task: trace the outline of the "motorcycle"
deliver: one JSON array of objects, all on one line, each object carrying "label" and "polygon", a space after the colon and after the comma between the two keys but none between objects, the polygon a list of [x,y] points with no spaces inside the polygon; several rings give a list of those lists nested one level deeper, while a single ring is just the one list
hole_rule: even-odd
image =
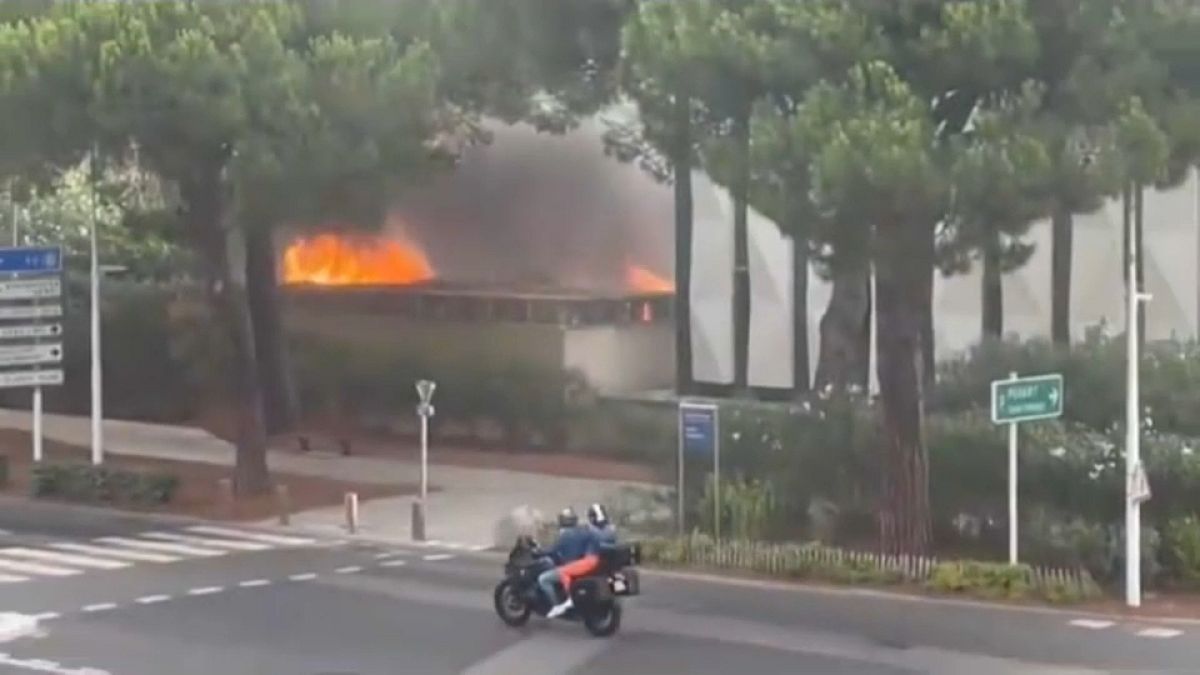
[{"label": "motorcycle", "polygon": [[[599,564],[592,574],[572,581],[570,593],[574,606],[559,618],[569,621],[581,621],[589,633],[597,637],[610,637],[618,631],[622,616],[620,598],[640,595],[640,579],[635,567],[640,561],[640,550],[636,544],[619,544],[602,547],[599,553]],[[522,627],[534,613],[545,618],[555,602],[546,596],[537,582],[538,576],[554,566],[545,558],[537,544],[531,537],[523,536],[518,539],[504,567],[504,577],[494,589],[494,607],[501,620],[510,627]]]}]

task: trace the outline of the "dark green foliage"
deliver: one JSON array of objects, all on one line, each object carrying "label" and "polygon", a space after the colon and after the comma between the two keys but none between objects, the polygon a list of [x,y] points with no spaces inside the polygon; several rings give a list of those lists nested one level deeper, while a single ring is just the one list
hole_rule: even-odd
[{"label": "dark green foliage", "polygon": [[37,465],[32,472],[32,493],[34,497],[56,499],[75,502],[108,504],[124,506],[147,507],[162,505],[170,502],[179,486],[179,478],[172,474],[159,472],[145,472],[74,463]]}]

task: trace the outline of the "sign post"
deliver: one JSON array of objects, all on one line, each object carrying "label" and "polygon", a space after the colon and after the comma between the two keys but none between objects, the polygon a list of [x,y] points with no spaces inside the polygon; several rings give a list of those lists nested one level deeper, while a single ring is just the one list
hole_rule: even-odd
[{"label": "sign post", "polygon": [[63,314],[62,250],[58,247],[13,247],[0,250],[0,322],[17,321],[16,325],[0,324],[0,388],[32,388],[32,451],[34,463],[43,461],[43,387],[63,384],[63,347],[61,318]]},{"label": "sign post", "polygon": [[416,388],[419,398],[417,413],[420,419],[420,496],[418,501],[414,502],[412,518],[412,536],[415,541],[424,541],[426,537],[425,506],[428,490],[428,456],[429,434],[429,420],[436,412],[431,402],[436,388],[436,382],[429,380],[421,380],[416,383]]},{"label": "sign post", "polygon": [[1008,485],[1009,563],[1015,565],[1018,561],[1018,459],[1019,423],[1061,417],[1063,409],[1064,386],[1062,374],[1054,374],[1021,378],[1013,371],[1007,380],[999,380],[991,382],[991,416],[994,424],[1008,424]]},{"label": "sign post", "polygon": [[681,401],[679,405],[679,438],[677,462],[677,521],[680,534],[686,533],[685,502],[685,465],[687,456],[711,456],[713,464],[714,536],[719,540],[721,527],[719,421],[718,407],[713,404]]}]

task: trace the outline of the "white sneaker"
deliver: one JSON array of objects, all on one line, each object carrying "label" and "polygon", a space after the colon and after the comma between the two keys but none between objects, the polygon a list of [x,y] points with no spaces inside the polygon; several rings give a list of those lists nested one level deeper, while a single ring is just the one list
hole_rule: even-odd
[{"label": "white sneaker", "polygon": [[566,601],[553,607],[547,614],[547,618],[558,618],[564,614],[573,607],[573,602],[569,597]]}]

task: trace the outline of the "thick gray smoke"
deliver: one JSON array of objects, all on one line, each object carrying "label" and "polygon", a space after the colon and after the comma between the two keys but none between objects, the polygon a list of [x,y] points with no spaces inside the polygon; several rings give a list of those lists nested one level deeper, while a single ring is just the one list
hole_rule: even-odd
[{"label": "thick gray smoke", "polygon": [[585,291],[618,292],[626,290],[626,264],[634,262],[665,278],[673,277],[672,200],[670,187],[659,184],[636,167],[622,164],[603,154],[600,124],[591,121],[566,136],[539,134],[527,126],[493,125],[494,141],[489,145],[470,149],[457,169],[406,195],[390,217],[389,228],[403,230],[427,252],[441,280],[455,283],[520,286],[548,286]]}]

